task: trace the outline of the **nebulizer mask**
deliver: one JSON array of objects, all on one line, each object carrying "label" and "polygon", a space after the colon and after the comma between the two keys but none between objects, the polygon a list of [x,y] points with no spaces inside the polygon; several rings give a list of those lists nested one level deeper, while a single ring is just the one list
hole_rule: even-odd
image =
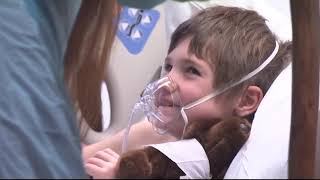
[{"label": "nebulizer mask", "polygon": [[168,134],[176,138],[176,140],[180,140],[183,136],[186,127],[188,123],[188,118],[186,112],[186,110],[190,109],[215,97],[236,86],[249,79],[255,75],[268,65],[271,61],[276,55],[278,51],[279,47],[278,43],[276,42],[275,48],[269,57],[257,68],[239,80],[235,82],[228,83],[221,87],[217,89],[213,92],[197,100],[186,105],[182,105],[179,94],[179,89],[174,81],[170,76],[166,76],[156,81],[149,84],[145,89],[142,95],[139,100],[134,106],[125,134],[123,141],[122,148],[122,152],[127,152],[128,143],[130,143],[130,139],[129,132],[132,125],[134,124],[133,117],[137,112],[142,112],[146,116],[148,120],[152,125],[153,129],[159,134]]},{"label": "nebulizer mask", "polygon": [[134,115],[138,114],[138,112],[142,112],[151,124],[155,132],[162,135],[169,134],[173,137],[179,137],[183,134],[183,130],[187,123],[179,118],[180,114],[181,106],[181,102],[179,94],[176,83],[168,76],[167,76],[149,84],[148,84],[138,102],[134,105],[128,124],[122,146],[122,152],[126,152],[129,143],[131,143],[131,136],[129,136],[129,132],[131,127],[134,123]]}]

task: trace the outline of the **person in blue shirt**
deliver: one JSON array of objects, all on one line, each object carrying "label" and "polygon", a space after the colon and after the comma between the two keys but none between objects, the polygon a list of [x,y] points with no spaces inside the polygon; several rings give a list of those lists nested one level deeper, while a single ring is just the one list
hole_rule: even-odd
[{"label": "person in blue shirt", "polygon": [[[100,98],[100,92],[96,91],[98,84],[100,89],[102,75],[114,36],[117,15],[119,11],[118,1],[88,0],[1,0],[0,5],[0,86],[1,91],[0,100],[0,159],[1,163],[0,170],[0,178],[88,178],[84,171],[81,155],[80,140],[75,114],[74,105],[86,114],[87,106],[99,106],[95,100],[89,102],[88,97],[78,98],[88,92],[96,92]],[[152,1],[148,3],[136,2],[137,7],[148,8],[162,1]],[[94,83],[86,89],[80,89],[88,84],[90,79]],[[93,127],[97,127],[93,118],[92,123],[87,123]],[[129,2],[118,0],[122,5]],[[99,114],[98,111],[91,114]]]}]

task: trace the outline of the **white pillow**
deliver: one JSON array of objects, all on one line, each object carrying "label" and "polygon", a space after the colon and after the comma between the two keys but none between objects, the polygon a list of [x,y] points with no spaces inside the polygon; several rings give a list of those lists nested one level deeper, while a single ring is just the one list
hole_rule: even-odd
[{"label": "white pillow", "polygon": [[288,178],[288,155],[291,119],[291,103],[292,65],[290,64],[277,78],[272,85],[262,101],[255,115],[249,139],[238,153],[229,168],[225,176],[226,179],[231,178],[254,178],[261,179]]}]

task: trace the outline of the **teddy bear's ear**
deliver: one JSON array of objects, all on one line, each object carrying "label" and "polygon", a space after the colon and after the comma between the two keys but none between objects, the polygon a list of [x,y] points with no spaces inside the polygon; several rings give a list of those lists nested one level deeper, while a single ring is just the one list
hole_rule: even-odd
[{"label": "teddy bear's ear", "polygon": [[184,133],[183,138],[184,139],[199,138],[203,133],[204,132],[208,130],[208,129],[221,121],[221,119],[213,119],[209,120],[203,120],[193,121],[188,124]]},{"label": "teddy bear's ear", "polygon": [[117,167],[118,165],[118,171],[116,177],[120,179],[133,178],[137,178],[150,177],[152,172],[152,168],[150,163],[149,162],[148,154],[142,149],[138,149],[140,150],[130,151],[122,155],[118,162]]},{"label": "teddy bear's ear", "polygon": [[157,149],[151,146],[149,146],[142,149],[138,149],[129,151],[121,155],[117,165],[117,171],[116,178],[119,179],[177,179],[181,176],[184,176],[185,174],[178,166],[175,162],[168,158],[167,156]]},{"label": "teddy bear's ear", "polygon": [[229,146],[230,145],[238,147],[240,146],[246,141],[249,136],[251,128],[251,124],[246,119],[237,117],[231,117],[233,118],[224,119],[213,126],[210,126],[204,134],[202,140],[205,140],[205,144],[210,146],[214,145],[219,141],[223,140],[229,142]]}]

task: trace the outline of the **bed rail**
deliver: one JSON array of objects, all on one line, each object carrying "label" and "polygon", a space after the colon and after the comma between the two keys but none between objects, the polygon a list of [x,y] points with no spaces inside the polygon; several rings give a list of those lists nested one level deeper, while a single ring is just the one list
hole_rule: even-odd
[{"label": "bed rail", "polygon": [[320,21],[319,14],[319,0],[290,0],[292,25],[293,58],[292,69],[292,104],[291,129],[290,136],[288,174],[289,179],[294,178],[320,178],[319,155],[319,150],[317,147],[319,137],[317,141],[318,106],[319,92],[319,65],[320,43],[320,32],[319,25]]}]

